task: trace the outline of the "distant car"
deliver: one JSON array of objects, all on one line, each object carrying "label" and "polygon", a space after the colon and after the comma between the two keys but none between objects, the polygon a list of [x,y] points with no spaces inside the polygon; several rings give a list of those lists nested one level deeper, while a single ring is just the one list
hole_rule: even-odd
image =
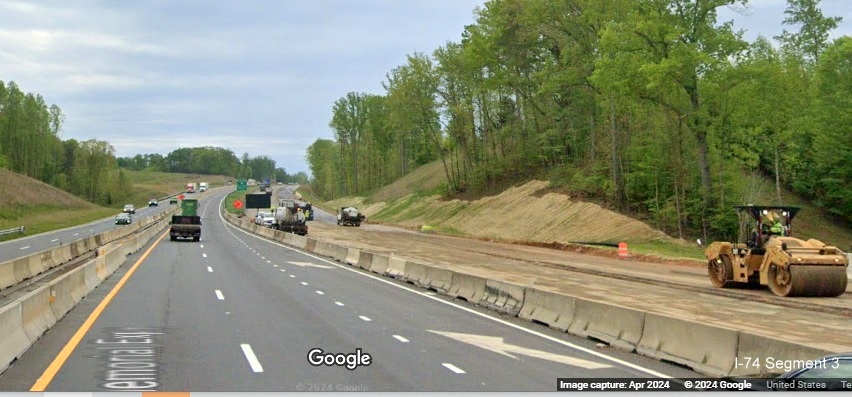
[{"label": "distant car", "polygon": [[131,224],[132,222],[132,217],[130,213],[124,212],[119,214],[118,214],[115,219],[115,223],[116,225],[121,224]]},{"label": "distant car", "polygon": [[149,199],[148,206],[151,207],[157,207],[158,205],[158,201],[155,199],[151,199],[150,201]]},{"label": "distant car", "polygon": [[124,213],[135,214],[135,209],[134,205],[130,204],[128,204],[123,207],[123,211]]}]

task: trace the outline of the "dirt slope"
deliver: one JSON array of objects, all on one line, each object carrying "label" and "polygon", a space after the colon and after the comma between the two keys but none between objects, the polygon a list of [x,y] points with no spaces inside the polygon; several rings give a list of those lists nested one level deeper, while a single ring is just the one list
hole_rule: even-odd
[{"label": "dirt slope", "polygon": [[438,196],[420,197],[408,195],[400,199],[364,205],[364,198],[349,198],[339,199],[328,203],[332,208],[348,205],[361,205],[369,220],[386,222],[411,227],[429,225],[445,231],[503,240],[545,242],[566,242],[577,241],[616,242],[627,240],[634,242],[657,241],[675,242],[676,240],[644,223],[588,202],[576,201],[563,194],[552,193],[538,194],[549,186],[549,181],[532,181],[523,185],[511,188],[498,195],[486,197],[473,201],[452,200],[444,201]]}]

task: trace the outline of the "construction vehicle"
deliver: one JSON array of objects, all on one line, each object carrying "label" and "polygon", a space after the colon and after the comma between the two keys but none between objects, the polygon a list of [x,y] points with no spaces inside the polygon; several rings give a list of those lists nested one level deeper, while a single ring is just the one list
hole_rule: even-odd
[{"label": "construction vehicle", "polygon": [[758,285],[768,286],[773,293],[782,297],[807,296],[835,297],[843,294],[847,286],[847,271],[849,260],[845,253],[836,247],[827,245],[816,239],[803,240],[792,237],[792,221],[801,208],[796,207],[747,205],[734,207],[739,213],[739,243],[725,242],[714,242],[704,251],[708,262],[708,275],[713,285],[718,288],[731,288]]},{"label": "construction vehicle", "polygon": [[337,224],[342,226],[353,225],[359,228],[360,224],[367,218],[359,212],[357,208],[353,207],[341,207],[337,215]]},{"label": "construction vehicle", "polygon": [[291,200],[280,200],[278,205],[275,209],[274,217],[275,217],[272,227],[280,231],[291,233],[293,233],[304,236],[308,233],[308,228],[304,214],[302,211],[301,207]]},{"label": "construction vehicle", "polygon": [[197,242],[200,241],[201,231],[201,217],[197,215],[198,200],[185,198],[181,202],[181,215],[173,215],[171,220],[170,235],[171,241],[175,241],[179,238],[190,238]]}]

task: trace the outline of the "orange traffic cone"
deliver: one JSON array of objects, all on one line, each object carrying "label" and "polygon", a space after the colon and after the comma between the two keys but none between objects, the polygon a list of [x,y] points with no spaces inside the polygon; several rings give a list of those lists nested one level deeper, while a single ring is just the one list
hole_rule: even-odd
[{"label": "orange traffic cone", "polygon": [[628,252],[627,243],[625,242],[620,242],[618,248],[618,255],[620,258],[624,258],[628,257]]}]

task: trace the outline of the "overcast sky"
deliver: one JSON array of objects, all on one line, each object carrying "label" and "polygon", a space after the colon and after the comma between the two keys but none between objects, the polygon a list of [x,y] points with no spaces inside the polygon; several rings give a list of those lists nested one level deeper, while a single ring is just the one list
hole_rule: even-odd
[{"label": "overcast sky", "polygon": [[[405,62],[405,55],[417,51],[430,53],[448,40],[459,41],[465,25],[474,23],[473,9],[484,0],[315,0],[243,1],[180,0],[158,1],[0,1],[0,81],[15,81],[23,91],[40,93],[48,103],[59,105],[67,116],[61,138],[106,140],[114,146],[118,156],[152,153],[166,154],[179,147],[214,146],[229,148],[237,154],[268,155],[289,172],[306,171],[305,150],[316,138],[333,136],[328,126],[333,102],[350,91],[381,94],[386,72]],[[746,16],[725,10],[720,19],[735,19],[737,28],[747,29],[746,39],[752,40],[759,34],[770,37],[781,33],[785,0],[751,0]],[[852,0],[824,0],[821,7],[826,15],[845,17],[833,36],[852,35]]]}]

